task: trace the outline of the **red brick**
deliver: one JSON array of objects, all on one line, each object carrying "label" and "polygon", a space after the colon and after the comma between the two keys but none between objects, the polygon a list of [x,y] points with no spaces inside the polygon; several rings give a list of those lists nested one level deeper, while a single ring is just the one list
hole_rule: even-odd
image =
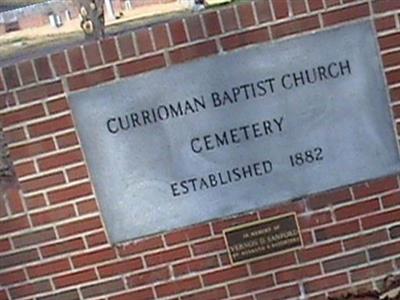
[{"label": "red brick", "polygon": [[55,277],[53,279],[54,284],[57,289],[65,287],[84,283],[96,280],[97,278],[94,269],[90,269],[86,270],[72,273],[66,275]]},{"label": "red brick", "polygon": [[400,218],[400,209],[395,209],[397,210],[387,211],[383,212],[366,217],[361,220],[362,227],[365,229],[369,229],[377,227],[386,225],[392,223],[398,222]]},{"label": "red brick", "polygon": [[107,244],[108,242],[107,238],[104,232],[105,231],[103,231],[95,233],[91,234],[90,234],[86,236],[86,240],[88,247],[93,247],[101,245]]},{"label": "red brick", "polygon": [[20,142],[27,139],[23,128],[16,128],[14,129],[9,130],[5,130],[3,131],[7,144],[9,145],[13,143]]},{"label": "red brick", "polygon": [[166,297],[172,295],[176,295],[185,292],[201,288],[201,284],[200,279],[199,277],[192,277],[194,278],[189,278],[180,280],[176,280],[172,282],[159,285],[155,287],[155,290],[158,297]]},{"label": "red brick", "polygon": [[160,264],[169,263],[171,262],[180,260],[184,258],[190,257],[190,252],[188,246],[183,246],[185,247],[181,247],[169,250],[165,250],[161,252],[153,254],[150,254],[145,256],[145,260],[148,266],[152,266]]},{"label": "red brick", "polygon": [[242,4],[237,6],[238,16],[239,14],[239,19],[241,26],[241,28],[249,27],[250,26],[255,25],[255,17],[253,12],[252,3],[245,3],[247,4]]},{"label": "red brick", "polygon": [[271,0],[273,9],[275,13],[275,17],[276,19],[280,19],[285,18],[289,16],[289,11],[287,1],[277,0]]},{"label": "red brick", "polygon": [[340,23],[346,22],[351,20],[355,20],[360,18],[365,17],[370,15],[368,3],[363,4],[357,5],[342,9],[335,10],[330,12],[327,12],[323,14],[323,22],[325,26],[329,26]]},{"label": "red brick", "polygon": [[73,289],[72,290],[68,290],[64,292],[58,293],[53,293],[50,295],[42,297],[37,298],[37,300],[79,300],[81,299],[79,295],[77,290]]},{"label": "red brick", "polygon": [[224,32],[227,32],[235,30],[239,28],[237,18],[236,20],[236,16],[233,5],[224,9],[220,10],[220,16],[222,21]]},{"label": "red brick", "polygon": [[209,290],[202,290],[198,292],[192,294],[186,295],[181,297],[182,300],[216,300],[223,299],[227,298],[227,293],[225,289],[226,288],[221,287]]},{"label": "red brick", "polygon": [[261,23],[272,21],[272,16],[271,9],[269,4],[269,0],[265,0],[263,1],[258,1],[254,2],[255,4],[256,11],[257,15],[257,18],[260,24]]},{"label": "red brick", "polygon": [[354,233],[360,231],[360,226],[357,219],[349,222],[343,223],[338,224],[327,227],[321,229],[315,230],[315,236],[317,241],[321,241],[343,236],[349,234]]},{"label": "red brick", "polygon": [[5,89],[5,85],[2,78],[1,71],[0,72],[0,91],[4,91]]},{"label": "red brick", "polygon": [[219,266],[219,264],[217,256],[210,256],[212,257],[208,257],[196,259],[181,263],[173,266],[174,275],[176,276],[180,276],[194,272],[198,272],[215,268]]},{"label": "red brick", "polygon": [[200,19],[199,15],[193,15],[191,16],[190,16],[185,19],[188,31],[189,37],[191,41],[195,41],[201,39],[205,37],[201,23],[201,19]]},{"label": "red brick", "polygon": [[79,45],[78,47],[72,48],[67,50],[67,53],[69,60],[72,72],[74,72],[86,69],[86,68],[81,47]]},{"label": "red brick", "polygon": [[400,69],[397,69],[392,71],[386,72],[387,81],[389,85],[395,84],[399,82],[400,82]]},{"label": "red brick", "polygon": [[375,25],[376,29],[378,32],[382,32],[388,30],[396,28],[395,16],[387,16],[385,17],[375,19]]},{"label": "red brick", "polygon": [[21,78],[22,82],[24,85],[35,82],[36,80],[33,68],[32,62],[31,61],[27,61],[19,64],[18,63],[18,68]]},{"label": "red brick", "polygon": [[180,63],[198,58],[205,57],[209,56],[213,54],[217,54],[218,50],[215,41],[209,41],[203,42],[193,45],[180,48],[170,51],[171,62],[175,64]]},{"label": "red brick", "polygon": [[87,286],[81,288],[82,294],[85,299],[88,298],[117,292],[125,289],[124,287],[123,278],[118,278],[120,279],[116,279],[105,282],[99,283],[93,285]]},{"label": "red brick", "polygon": [[179,20],[175,20],[168,23],[172,41],[173,45],[178,45],[187,42],[187,39],[185,29],[182,20],[178,19]]},{"label": "red brick", "polygon": [[70,182],[86,178],[88,178],[88,173],[87,169],[85,165],[81,165],[83,166],[79,166],[71,168],[67,170],[67,175],[68,179]]},{"label": "red brick", "polygon": [[257,219],[257,215],[255,214],[247,214],[245,215],[228,219],[215,221],[212,225],[213,230],[214,234],[218,234],[222,233],[223,230],[228,228],[258,220]]},{"label": "red brick", "polygon": [[47,134],[53,133],[73,127],[73,123],[72,120],[71,115],[66,115],[61,117],[55,118],[38,123],[33,124],[28,126],[28,131],[31,137],[36,137]]},{"label": "red brick", "polygon": [[48,198],[50,203],[53,204],[57,204],[63,202],[64,202],[91,195],[92,193],[91,183],[84,183],[82,184],[81,184],[69,187],[59,190],[53,191],[48,193]]},{"label": "red brick", "polygon": [[376,1],[373,1],[372,3],[373,11],[376,13],[382,13],[396,10],[400,9],[400,2],[396,0],[380,0]]},{"label": "red brick", "polygon": [[46,171],[55,168],[64,167],[70,164],[77,163],[83,161],[83,157],[80,149],[76,149],[67,152],[59,153],[42,158],[37,160],[40,172],[41,171]]},{"label": "red brick", "polygon": [[27,217],[25,216],[26,215],[14,218],[10,218],[0,221],[0,234],[2,235],[14,232],[25,229],[30,227]]},{"label": "red brick", "polygon": [[296,285],[292,285],[271,290],[257,294],[256,297],[257,300],[267,300],[265,299],[272,300],[276,300],[287,299],[297,297],[300,295],[300,290],[297,284]]},{"label": "red brick", "polygon": [[55,146],[51,138],[48,139],[46,139],[16,147],[10,148],[10,154],[13,160],[15,161],[19,159],[32,157],[36,155],[41,154],[55,150]]},{"label": "red brick", "polygon": [[330,211],[322,211],[324,212],[320,212],[312,214],[304,215],[298,218],[300,228],[303,229],[308,229],[326,224],[333,222],[332,217]]},{"label": "red brick", "polygon": [[224,250],[226,249],[225,241],[222,237],[218,237],[218,238],[211,239],[203,242],[199,242],[192,245],[192,249],[194,254],[197,255],[202,255],[202,254],[214,252]]},{"label": "red brick", "polygon": [[70,240],[56,243],[46,246],[40,248],[40,251],[43,257],[49,257],[63,254],[67,253],[70,254],[76,251],[81,251],[86,248],[85,247],[85,246],[82,239],[80,238]]},{"label": "red brick", "polygon": [[323,258],[342,252],[342,247],[340,242],[335,242],[333,243],[325,244],[312,247],[313,248],[304,248],[298,251],[297,255],[300,262],[305,262],[313,260],[315,260]]},{"label": "red brick", "polygon": [[5,93],[7,94],[0,95],[0,109],[6,108],[10,108],[16,105],[16,103],[14,95],[10,93]]},{"label": "red brick", "polygon": [[133,43],[133,39],[131,33],[127,33],[129,34],[119,35],[118,38],[118,43],[121,55],[123,59],[129,58],[130,57],[135,56],[135,51]]},{"label": "red brick", "polygon": [[171,277],[170,272],[168,267],[164,267],[156,269],[155,269],[148,271],[137,273],[128,277],[127,282],[129,287],[136,287],[149,284],[153,284],[157,282],[164,281],[168,280]]},{"label": "red brick", "polygon": [[400,203],[400,192],[396,192],[382,197],[382,203],[385,209],[386,208],[387,208],[399,205]]},{"label": "red brick", "polygon": [[10,67],[5,67],[1,70],[3,70],[3,77],[5,82],[6,88],[10,90],[20,86],[20,83],[18,78],[17,69],[15,66],[8,66]]},{"label": "red brick", "polygon": [[244,277],[248,276],[248,272],[246,266],[241,265],[243,266],[231,267],[222,270],[211,273],[206,274],[202,276],[203,280],[205,286],[207,286],[229,281],[240,278],[244,278]]},{"label": "red brick", "polygon": [[121,257],[125,257],[131,255],[141,253],[152,250],[158,249],[164,247],[163,242],[160,236],[156,236],[156,237],[149,238],[128,244],[119,245],[117,249],[118,253]]},{"label": "red brick", "polygon": [[75,132],[70,132],[65,134],[57,136],[56,139],[58,147],[61,149],[77,145],[79,144],[77,136]]},{"label": "red brick", "polygon": [[237,283],[229,284],[228,287],[231,296],[234,296],[248,293],[274,286],[274,281],[272,275],[266,275],[262,276],[248,279]]},{"label": "red brick", "polygon": [[395,239],[399,237],[400,237],[400,226],[396,225],[397,226],[393,226],[389,228],[390,237],[393,239]]},{"label": "red brick", "polygon": [[29,210],[34,210],[32,209],[43,207],[47,205],[43,194],[38,194],[36,195],[27,197],[26,195],[25,198],[25,202],[28,209]]},{"label": "red brick", "polygon": [[119,59],[117,50],[114,38],[108,38],[106,39],[105,39],[100,42],[100,46],[103,56],[105,63],[109,63],[117,61]]},{"label": "red brick", "polygon": [[60,237],[65,237],[73,235],[78,234],[96,229],[102,228],[102,224],[99,218],[100,217],[93,217],[91,218],[90,218],[73,222],[62,225],[57,226],[57,230]]},{"label": "red brick", "polygon": [[115,296],[109,298],[109,300],[150,300],[155,299],[154,297],[153,290],[150,288],[146,288],[144,289],[132,291]]},{"label": "red brick", "polygon": [[104,265],[98,267],[98,272],[100,277],[103,278],[111,277],[116,275],[128,273],[142,269],[144,268],[141,258],[135,258],[127,260],[112,263]]},{"label": "red brick", "polygon": [[0,256],[0,270],[5,269],[9,267],[18,266],[18,265],[22,266],[25,264],[39,260],[39,256],[37,250],[35,249],[29,249],[31,250],[27,250],[19,252],[14,252],[10,254]]},{"label": "red brick", "polygon": [[4,272],[0,274],[0,284],[1,286],[5,286],[18,283],[21,282],[26,281],[26,277],[24,272],[23,269],[18,269],[16,270]]},{"label": "red brick", "polygon": [[166,234],[165,237],[167,245],[172,245],[197,239],[209,236],[211,233],[210,226],[207,224],[203,224],[205,225],[197,226],[177,231]]},{"label": "red brick", "polygon": [[56,239],[56,237],[55,232],[53,228],[48,228],[46,229],[34,231],[24,234],[17,236],[12,237],[13,244],[15,245],[15,248],[20,248],[29,246],[36,245],[51,241]]},{"label": "red brick", "polygon": [[[154,39],[156,49],[163,49],[169,47],[170,45],[167,29],[166,25],[164,24],[159,24],[152,27],[152,32]],[[186,36],[184,32],[183,33],[183,38],[186,42]],[[184,30],[182,21],[179,21],[182,26]],[[177,30],[176,25],[175,25],[174,29]],[[172,31],[171,23],[170,27]],[[179,37],[175,36],[175,39]]]},{"label": "red brick", "polygon": [[203,20],[207,34],[209,37],[217,35],[222,33],[222,32],[218,18],[218,15],[216,11],[212,11],[210,12],[202,14]]},{"label": "red brick", "polygon": [[352,197],[349,189],[343,189],[341,190],[336,190],[320,194],[313,196],[308,199],[308,207],[315,210],[318,209],[331,205],[340,204],[351,200]]},{"label": "red brick", "polygon": [[70,109],[67,101],[65,97],[64,97],[50,101],[46,103],[48,110],[50,114],[54,114],[67,111]]},{"label": "red brick", "polygon": [[50,66],[49,61],[47,58],[48,57],[43,57],[35,59],[34,58],[34,63],[37,75],[39,80],[42,80],[51,79],[53,76]]},{"label": "red brick", "polygon": [[307,17],[299,19],[290,22],[280,23],[282,24],[273,25],[271,28],[273,38],[279,38],[297,33],[316,29],[320,27],[318,16],[310,16],[312,17]]},{"label": "red brick", "polygon": [[[23,197],[21,192],[19,188],[15,187],[11,187],[13,188],[9,188],[6,190],[5,198],[7,202],[12,214],[15,214],[20,213],[24,211],[22,200]],[[4,193],[3,196],[4,198]]]},{"label": "red brick", "polygon": [[385,262],[357,269],[350,272],[352,282],[356,282],[362,280],[369,279],[387,274],[389,274],[393,272],[393,267],[391,261],[386,261],[388,262]]},{"label": "red brick", "polygon": [[269,40],[270,39],[268,31],[266,28],[260,28],[262,29],[257,29],[240,33],[238,34],[233,34],[229,36],[225,37],[221,39],[221,43],[224,50],[230,50],[245,46],[250,44],[254,44],[264,42]]},{"label": "red brick", "polygon": [[53,260],[53,261],[42,263],[32,266],[26,267],[29,278],[36,278],[54,274],[67,271],[71,269],[70,265],[69,260],[64,258],[64,259]]},{"label": "red brick", "polygon": [[47,292],[52,290],[51,284],[50,284],[49,280],[43,280],[38,282],[26,284],[14,288],[10,288],[9,290],[11,297],[15,299],[24,297],[28,296],[42,293]]},{"label": "red brick", "polygon": [[[398,119],[399,117],[400,119],[400,105],[396,105],[392,107],[393,114],[394,118]],[[400,55],[400,52],[399,53]]]},{"label": "red brick", "polygon": [[26,88],[17,92],[17,95],[20,103],[22,103],[22,104],[38,100],[42,100],[47,98],[50,97],[58,95],[63,93],[63,88],[60,80],[52,82],[36,85],[32,87]]},{"label": "red brick", "polygon": [[332,7],[338,5],[342,4],[340,2],[340,0],[325,0],[327,7]]},{"label": "red brick", "polygon": [[286,283],[294,281],[297,281],[305,279],[309,277],[313,277],[321,275],[321,269],[319,264],[313,264],[305,266],[299,267],[298,267],[282,271],[276,273],[276,279],[278,284],[282,283]]},{"label": "red brick", "polygon": [[0,300],[9,300],[8,295],[7,295],[5,290],[0,290]]},{"label": "red brick", "polygon": [[257,274],[276,269],[292,265],[296,263],[296,259],[294,253],[290,252],[288,253],[277,255],[275,255],[271,257],[256,261],[250,264],[250,268],[252,272],[252,274]]},{"label": "red brick", "polygon": [[90,252],[89,252],[75,256],[71,259],[74,267],[76,268],[80,268],[88,265],[92,265],[98,263],[108,261],[116,258],[116,254],[113,248],[105,248],[107,249],[98,250]]},{"label": "red brick", "polygon": [[11,244],[8,238],[4,239],[1,239],[0,242],[0,253],[9,251],[10,249],[11,251]]},{"label": "red brick", "polygon": [[292,9],[293,14],[296,15],[302,14],[307,12],[307,8],[305,2],[305,0],[289,0],[289,4]]},{"label": "red brick", "polygon": [[398,32],[380,37],[378,39],[381,50],[386,50],[392,48],[399,47],[400,45],[400,33],[396,33]]},{"label": "red brick", "polygon": [[67,78],[68,85],[71,91],[79,90],[100,84],[106,82],[111,81],[115,79],[115,75],[112,67],[107,67],[93,71],[89,71],[85,73],[77,75],[72,76]]},{"label": "red brick", "polygon": [[96,42],[92,42],[92,43],[84,45],[83,48],[88,66],[91,67],[99,66],[99,65],[103,64],[102,58],[100,53],[100,49],[98,43]]},{"label": "red brick", "polygon": [[66,206],[52,208],[32,214],[30,215],[32,223],[36,226],[46,224],[52,223],[63,220],[71,218],[76,216],[74,208],[71,204]]},{"label": "red brick", "polygon": [[336,209],[335,212],[336,220],[342,220],[350,218],[362,216],[362,215],[371,213],[380,209],[379,199],[374,199],[367,201],[359,202]]},{"label": "red brick", "polygon": [[344,248],[347,250],[351,250],[357,248],[365,247],[370,246],[374,244],[380,243],[388,240],[388,236],[387,232],[385,229],[377,231],[374,232],[356,236],[343,241]]},{"label": "red brick", "polygon": [[308,0],[308,4],[310,9],[310,11],[314,11],[323,9],[324,8],[323,1],[321,0]]},{"label": "red brick", "polygon": [[60,52],[60,53],[53,54],[50,56],[55,72],[57,76],[64,75],[70,72],[66,59],[64,52]]},{"label": "red brick", "polygon": [[78,214],[81,215],[97,212],[98,210],[97,204],[95,199],[91,199],[83,201],[77,203]]},{"label": "red brick", "polygon": [[366,263],[367,261],[366,253],[363,251],[361,252],[355,253],[347,255],[340,256],[335,258],[324,261],[323,261],[322,265],[325,272],[326,273],[337,271],[342,269],[346,269],[362,264]]},{"label": "red brick", "polygon": [[137,45],[139,53],[140,54],[148,53],[154,51],[153,47],[149,30],[146,28],[147,29],[142,29],[135,32]]},{"label": "red brick", "polygon": [[268,218],[289,213],[294,213],[298,215],[301,214],[305,213],[306,209],[306,206],[305,201],[297,199],[298,200],[283,203],[259,211],[259,215],[261,219]]},{"label": "red brick", "polygon": [[398,255],[398,254],[400,250],[400,242],[399,241],[392,243],[383,245],[372,248],[371,247],[368,251],[370,261],[372,261],[396,255]]},{"label": "red brick", "polygon": [[166,66],[166,63],[162,54],[158,54],[160,55],[156,55],[143,58],[124,63],[118,65],[118,72],[121,77],[131,76],[134,75],[150,71],[152,70],[161,68]]},{"label": "red brick", "polygon": [[343,273],[339,274],[337,274],[329,276],[321,277],[317,279],[308,281],[304,283],[304,287],[307,294],[312,293],[323,290],[339,286],[346,284],[348,284],[348,281],[347,274]]}]

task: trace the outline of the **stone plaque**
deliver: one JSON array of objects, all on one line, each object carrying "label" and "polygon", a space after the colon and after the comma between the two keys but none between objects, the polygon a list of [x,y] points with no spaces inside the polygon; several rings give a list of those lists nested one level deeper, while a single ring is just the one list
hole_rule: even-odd
[{"label": "stone plaque", "polygon": [[263,44],[151,72],[72,94],[70,102],[80,138],[108,231],[114,243],[250,210],[297,197],[394,173],[400,169],[399,156],[389,106],[389,102],[373,28],[368,21],[281,42]]},{"label": "stone plaque", "polygon": [[230,259],[232,264],[241,263],[278,253],[294,249],[302,246],[302,240],[296,216],[293,212],[286,215],[254,222],[234,227],[224,230],[224,235]]}]

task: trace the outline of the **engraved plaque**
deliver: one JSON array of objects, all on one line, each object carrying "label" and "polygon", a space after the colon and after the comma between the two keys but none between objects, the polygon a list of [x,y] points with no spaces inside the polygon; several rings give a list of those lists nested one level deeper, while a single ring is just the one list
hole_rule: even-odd
[{"label": "engraved plaque", "polygon": [[302,239],[295,213],[285,215],[241,225],[224,230],[224,235],[230,258],[232,264],[240,263],[256,259],[278,253],[294,249],[302,246]]},{"label": "engraved plaque", "polygon": [[112,242],[118,242],[255,209],[305,195],[395,173],[400,170],[399,156],[374,29],[368,21],[354,24],[276,43],[267,43],[154,71],[72,94],[69,101],[107,229]]}]

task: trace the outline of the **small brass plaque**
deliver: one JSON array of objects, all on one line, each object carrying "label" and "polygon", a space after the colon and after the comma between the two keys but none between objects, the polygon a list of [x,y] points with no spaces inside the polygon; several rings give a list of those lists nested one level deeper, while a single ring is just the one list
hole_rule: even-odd
[{"label": "small brass plaque", "polygon": [[230,259],[232,264],[236,264],[266,256],[294,249],[303,245],[297,219],[295,214],[291,213],[277,217],[254,222],[226,229],[223,231],[228,250]]}]

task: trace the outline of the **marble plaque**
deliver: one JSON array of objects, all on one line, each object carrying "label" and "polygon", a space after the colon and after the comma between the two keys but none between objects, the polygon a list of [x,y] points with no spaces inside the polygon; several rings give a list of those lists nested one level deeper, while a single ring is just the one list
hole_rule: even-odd
[{"label": "marble plaque", "polygon": [[373,26],[368,21],[345,26],[280,42],[262,44],[146,73],[70,95],[69,100],[94,186],[111,240],[115,243],[238,213],[270,205],[274,203],[394,173],[400,170],[399,156],[389,106],[389,101]]}]

